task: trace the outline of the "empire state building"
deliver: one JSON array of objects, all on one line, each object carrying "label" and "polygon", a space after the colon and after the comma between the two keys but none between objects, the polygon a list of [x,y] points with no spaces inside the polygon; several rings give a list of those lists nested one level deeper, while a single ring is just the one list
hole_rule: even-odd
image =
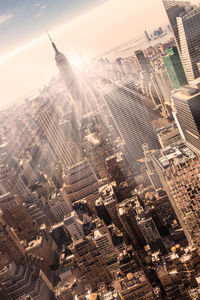
[{"label": "empire state building", "polygon": [[55,52],[55,56],[56,64],[59,70],[61,76],[65,84],[65,85],[69,92],[74,102],[75,106],[79,111],[80,113],[80,107],[82,110],[85,104],[85,97],[82,91],[78,81],[70,64],[64,54],[59,51],[49,35],[48,33],[49,37]]}]

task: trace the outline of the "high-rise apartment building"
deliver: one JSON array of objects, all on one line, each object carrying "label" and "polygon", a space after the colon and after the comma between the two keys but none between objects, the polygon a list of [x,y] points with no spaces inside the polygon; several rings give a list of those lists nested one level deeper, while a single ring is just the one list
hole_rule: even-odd
[{"label": "high-rise apartment building", "polygon": [[177,123],[179,130],[183,138],[195,148],[195,150],[200,151],[200,104],[199,106],[200,100],[200,80],[196,78],[196,80],[192,82],[188,85],[180,88],[172,95],[172,99],[174,107],[174,111],[175,119]]},{"label": "high-rise apartment building", "polygon": [[200,24],[200,7],[195,6],[190,4],[192,3],[188,1],[179,1],[163,0],[164,5],[170,22],[172,27],[177,46],[180,56],[185,74],[188,82],[189,82],[200,76],[199,68],[198,65],[200,61],[200,54],[199,50],[200,44],[199,40],[200,38],[200,30],[199,32]]},{"label": "high-rise apartment building", "polygon": [[175,46],[171,48],[166,50],[167,55],[161,57],[164,63],[170,79],[172,85],[174,89],[180,88],[182,86],[187,84],[187,81],[185,75],[180,58],[177,48]]},{"label": "high-rise apartment building", "polygon": [[108,107],[123,139],[129,155],[130,160],[134,162],[143,156],[142,149],[142,144],[146,142],[149,143],[150,149],[158,148],[160,147],[157,136],[153,127],[151,123],[150,118],[146,109],[142,102],[140,94],[134,83],[133,79],[130,76],[119,83],[107,87],[109,88],[103,92],[103,96]]},{"label": "high-rise apartment building", "polygon": [[39,109],[38,108],[37,116],[36,116],[42,129],[44,133],[47,137],[52,148],[57,156],[61,161],[62,163],[66,168],[71,166],[77,163],[81,160],[81,154],[79,150],[76,145],[72,142],[71,141],[67,141],[60,127],[59,126],[59,121],[56,110],[55,109],[52,104],[46,102],[45,104],[41,105]]}]

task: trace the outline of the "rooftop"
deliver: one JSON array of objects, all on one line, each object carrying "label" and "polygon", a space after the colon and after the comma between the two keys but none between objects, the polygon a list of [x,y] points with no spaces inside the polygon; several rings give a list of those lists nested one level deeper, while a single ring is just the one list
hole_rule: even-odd
[{"label": "rooftop", "polygon": [[178,142],[173,146],[168,146],[154,153],[153,152],[153,157],[157,164],[159,164],[160,168],[165,169],[172,166],[173,165],[175,166],[185,162],[191,159],[196,157],[196,154],[187,146],[185,142],[181,141],[179,142]]},{"label": "rooftop", "polygon": [[42,236],[38,236],[35,240],[33,240],[30,242],[29,243],[27,249],[26,247],[26,251],[28,251],[41,245],[42,244],[42,240],[43,240]]},{"label": "rooftop", "polygon": [[188,85],[183,86],[173,92],[172,97],[172,99],[175,98],[181,99],[187,101],[194,97],[195,96],[200,95],[200,79],[198,78],[194,80]]}]

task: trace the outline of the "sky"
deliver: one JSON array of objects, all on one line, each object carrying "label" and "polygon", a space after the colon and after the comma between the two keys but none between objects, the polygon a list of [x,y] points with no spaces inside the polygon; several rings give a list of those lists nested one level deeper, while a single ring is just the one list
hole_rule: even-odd
[{"label": "sky", "polygon": [[91,58],[133,38],[147,30],[154,28],[168,22],[161,0],[55,0],[0,0],[0,107],[1,107],[30,92],[41,87],[51,79],[58,72],[55,63],[53,50],[44,29],[49,31],[58,48],[75,64],[81,53],[86,59]]}]

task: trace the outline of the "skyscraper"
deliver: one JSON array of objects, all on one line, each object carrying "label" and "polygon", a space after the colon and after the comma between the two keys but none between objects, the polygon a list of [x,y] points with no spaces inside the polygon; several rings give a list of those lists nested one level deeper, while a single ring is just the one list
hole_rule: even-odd
[{"label": "skyscraper", "polygon": [[50,102],[46,102],[45,104],[41,105],[39,109],[38,108],[37,116],[36,116],[42,129],[44,133],[47,137],[52,148],[65,167],[69,167],[79,162],[81,158],[81,155],[79,150],[73,142],[69,141],[67,141],[60,127],[59,126],[59,122],[58,117],[56,111],[54,107]]},{"label": "skyscraper", "polygon": [[8,261],[13,261],[18,264],[19,263],[24,259],[25,254],[25,250],[21,243],[20,244],[20,240],[18,237],[15,233],[13,228],[11,228],[2,218],[0,213],[0,254],[1,252],[0,261],[0,269],[4,267]]},{"label": "skyscraper", "polygon": [[200,44],[200,7],[192,6],[190,2],[186,1],[181,1],[163,0],[164,5],[170,22],[172,27],[177,46],[185,73],[188,82],[191,81],[200,76],[199,68],[198,65],[200,61],[200,50],[199,52]]},{"label": "skyscraper", "polygon": [[200,197],[199,190],[200,192],[199,181],[199,167],[200,161],[198,156],[183,142],[179,142],[173,146],[155,152],[152,157],[154,163],[166,192],[169,198],[177,217],[177,218],[183,229],[188,242],[199,247],[200,243],[200,224],[199,220],[200,204]]},{"label": "skyscraper", "polygon": [[163,0],[163,3],[168,17],[171,25],[178,48],[180,47],[179,40],[179,35],[178,31],[176,18],[182,13],[184,12],[186,7],[190,5],[190,3],[189,1],[177,0]]},{"label": "skyscraper", "polygon": [[61,77],[64,81],[65,85],[69,92],[73,100],[74,104],[76,104],[76,109],[79,113],[86,108],[85,107],[86,103],[85,99],[86,100],[80,85],[70,64],[68,60],[65,56],[64,54],[59,51],[49,35],[50,34],[48,34],[55,52],[55,56],[56,64],[59,70]]},{"label": "skyscraper", "polygon": [[79,101],[80,99],[76,96],[80,96],[79,93],[80,92],[77,80],[69,62],[63,53],[60,52],[57,48],[54,42],[50,39],[55,52],[55,58],[57,66],[64,81],[74,100],[75,101]]},{"label": "skyscraper", "polygon": [[142,144],[147,142],[151,149],[158,148],[160,147],[156,133],[151,123],[150,118],[146,109],[141,99],[141,95],[135,85],[131,76],[130,76],[119,83],[111,85],[113,86],[108,86],[107,90],[104,89],[103,96],[108,107],[123,139],[131,161],[134,162],[143,156]]},{"label": "skyscraper", "polygon": [[4,219],[8,225],[12,227],[15,231],[18,236],[21,240],[25,239],[29,241],[31,239],[35,237],[36,237],[38,230],[38,226],[36,222],[32,219],[23,203],[19,198],[17,195],[12,196],[12,194],[8,193],[5,194],[1,196],[0,197],[0,209],[2,212],[2,219]]},{"label": "skyscraper", "polygon": [[13,195],[17,194],[20,200],[24,200],[25,201],[27,200],[29,196],[29,192],[27,187],[25,185],[21,177],[16,171],[13,167],[11,167],[8,165],[2,164],[0,167],[0,188],[1,194],[3,194],[7,192],[9,192]]},{"label": "skyscraper", "polygon": [[164,56],[162,58],[166,68],[172,85],[174,89],[180,88],[182,86],[187,84],[187,81],[185,75],[180,58],[177,48],[178,47],[172,47],[171,49],[167,49],[166,52],[167,54]]},{"label": "skyscraper", "polygon": [[124,232],[127,236],[128,240],[133,246],[135,250],[137,250],[141,249],[146,245],[146,241],[137,223],[136,218],[136,214],[134,210],[134,198],[130,199],[125,200],[117,206],[118,214],[120,220],[123,226]]},{"label": "skyscraper", "polygon": [[141,71],[144,71],[149,72],[150,70],[150,64],[148,60],[144,55],[144,52],[142,50],[139,50],[135,51],[135,54],[138,65],[140,67]]},{"label": "skyscraper", "polygon": [[198,78],[189,85],[182,87],[176,92],[172,95],[172,99],[174,106],[174,110],[175,110],[174,114],[181,134],[183,138],[199,152],[200,150],[200,104],[199,106],[200,100],[200,82]]}]

